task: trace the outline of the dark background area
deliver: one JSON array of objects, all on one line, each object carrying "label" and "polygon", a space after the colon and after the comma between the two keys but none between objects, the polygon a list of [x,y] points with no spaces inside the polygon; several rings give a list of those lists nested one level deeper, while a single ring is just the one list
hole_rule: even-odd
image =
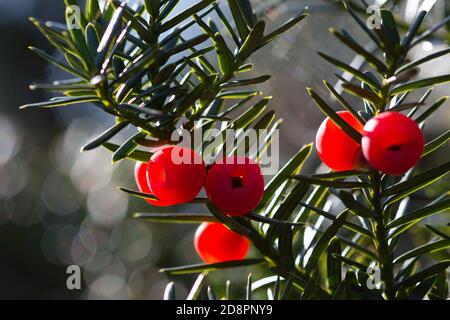
[{"label": "dark background area", "polygon": [[[34,223],[37,200],[29,194],[39,191],[38,185],[49,170],[47,152],[53,137],[64,129],[57,120],[53,112],[20,112],[17,107],[30,101],[46,99],[44,92],[33,92],[28,89],[30,79],[45,80],[48,75],[47,65],[25,48],[31,44],[50,50],[48,44],[28,20],[26,15],[34,15],[50,20],[62,18],[63,6],[62,1],[30,1],[28,6],[22,1],[1,1],[0,14],[4,18],[0,24],[1,39],[0,44],[0,113],[2,121],[11,123],[14,127],[8,136],[5,132],[5,128],[0,129],[2,145],[6,144],[5,139],[20,140],[20,145],[12,147],[15,159],[11,159],[12,164],[7,163],[0,166],[0,179],[2,194],[9,193],[14,186],[18,189],[13,200],[0,196],[1,214],[0,242],[2,246],[0,253],[0,298],[61,297],[75,295],[67,290],[62,290],[65,269],[58,265],[49,263],[41,251],[41,239],[46,227]],[[16,170],[5,172],[8,165],[15,166]],[[32,184],[36,184],[36,189],[32,188]],[[22,170],[16,166],[26,167]]]}]

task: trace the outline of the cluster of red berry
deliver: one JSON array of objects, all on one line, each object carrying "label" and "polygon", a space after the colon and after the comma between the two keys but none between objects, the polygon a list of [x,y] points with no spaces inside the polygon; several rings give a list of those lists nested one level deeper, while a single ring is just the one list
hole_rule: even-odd
[{"label": "cluster of red berry", "polygon": [[[202,159],[194,150],[177,146],[168,146],[161,149],[152,156],[148,163],[136,162],[135,177],[140,192],[154,195],[157,199],[146,199],[153,206],[170,206],[190,202],[196,197],[204,185],[208,200],[225,214],[232,216],[242,216],[252,211],[259,204],[264,192],[264,181],[259,165],[251,159],[244,157],[227,157],[207,168]],[[424,147],[424,139],[421,131],[416,122],[398,112],[385,112],[373,118],[363,125],[349,111],[341,111],[337,114],[362,135],[361,144],[356,142],[328,118],[321,124],[316,137],[316,147],[319,155],[323,162],[334,171],[355,170],[365,169],[368,165],[385,174],[398,175],[403,174],[416,164],[420,158]],[[195,247],[200,257],[207,263],[214,263],[242,259],[246,256],[249,246],[248,239],[230,230],[222,224],[205,222],[200,225],[195,234]],[[184,159],[181,162],[175,159]]]},{"label": "cluster of red berry", "polygon": [[414,166],[420,159],[424,148],[424,140],[423,135],[417,123],[410,118],[398,112],[384,112],[372,118],[364,126],[349,111],[339,111],[338,114],[341,118],[362,135],[361,145],[356,142],[328,118],[323,121],[316,135],[316,147],[320,158],[328,167],[335,171],[354,170],[364,169],[369,165],[373,168],[385,174],[394,175],[402,175]]},{"label": "cluster of red berry", "polygon": [[[137,162],[135,168],[135,177],[138,187],[141,192],[154,195],[157,199],[146,199],[149,203],[155,206],[170,206],[190,202],[196,197],[204,185],[208,200],[225,214],[232,216],[240,216],[248,214],[259,204],[264,192],[264,181],[259,164],[246,157],[227,157],[215,163],[207,169],[200,155],[190,149],[177,146],[168,146],[157,151],[151,158],[148,163]],[[220,223],[203,223],[197,230],[195,238],[195,247],[200,257],[207,263],[213,263],[244,258],[248,250],[249,244],[247,239],[233,232]]]}]

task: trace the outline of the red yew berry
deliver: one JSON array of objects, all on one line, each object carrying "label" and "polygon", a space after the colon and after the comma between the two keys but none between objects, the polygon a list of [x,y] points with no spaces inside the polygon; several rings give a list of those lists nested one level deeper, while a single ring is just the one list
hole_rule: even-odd
[{"label": "red yew berry", "polygon": [[202,188],[206,175],[206,171],[204,163],[201,157],[194,151],[187,148],[176,146],[170,146],[162,149],[153,154],[148,163],[147,176],[150,190],[157,198],[164,202],[179,204],[191,201],[195,198]]},{"label": "red yew berry", "polygon": [[362,141],[362,148],[364,156],[372,167],[383,173],[393,175],[402,175],[415,165],[419,160],[422,154],[424,147],[424,137],[417,123],[409,117],[397,112],[384,112],[368,121],[364,127],[364,131]]},{"label": "red yew berry", "polygon": [[261,169],[257,163],[250,159],[245,157],[230,157],[224,159],[219,163],[215,163],[208,171],[205,186],[206,193],[210,201],[224,213],[231,216],[239,216],[247,214],[259,204],[264,192],[264,179],[261,173]]},{"label": "red yew berry", "polygon": [[[149,186],[147,176],[148,163],[146,163],[138,161],[139,162],[136,162],[134,173],[137,186],[140,192],[149,194],[153,194]],[[155,206],[170,206],[175,204],[176,203],[166,202],[159,200],[146,199],[147,202]]]},{"label": "red yew berry", "polygon": [[[331,169],[335,171],[343,171],[347,170],[360,169],[363,167],[364,161],[362,157],[361,145],[356,142],[334,123],[330,118],[326,118],[322,123],[317,132],[315,141],[318,154],[321,160]],[[349,111],[340,111],[336,113],[352,127],[362,134],[363,130],[363,126]]]},{"label": "red yew berry", "polygon": [[249,247],[249,243],[248,239],[230,230],[221,223],[215,223],[203,222],[198,228],[195,234],[194,245],[198,254],[205,263],[216,263],[234,260],[240,260],[246,257]]}]

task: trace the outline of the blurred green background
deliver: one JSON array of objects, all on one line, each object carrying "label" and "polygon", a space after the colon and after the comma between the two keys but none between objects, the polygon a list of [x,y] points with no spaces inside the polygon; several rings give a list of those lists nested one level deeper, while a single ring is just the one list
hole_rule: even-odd
[{"label": "blurred green background", "polygon": [[[0,173],[0,298],[135,299],[161,299],[166,284],[174,279],[177,283],[177,296],[184,299],[195,278],[190,276],[169,278],[157,271],[160,267],[201,262],[195,253],[192,242],[195,226],[152,224],[128,218],[136,211],[145,212],[155,210],[144,202],[121,193],[116,186],[134,187],[133,163],[125,161],[111,166],[110,153],[100,149],[80,154],[80,146],[112,124],[113,119],[88,105],[41,111],[36,110],[18,111],[18,105],[48,99],[44,92],[33,92],[28,89],[29,83],[63,79],[65,76],[26,49],[31,45],[52,52],[50,46],[28,20],[29,15],[44,20],[64,21],[64,0],[0,0]],[[271,46],[258,53],[253,61],[259,74],[273,74],[272,80],[264,86],[265,94],[274,96],[272,106],[285,121],[280,136],[281,164],[304,144],[313,141],[315,132],[323,117],[308,98],[304,86],[311,86],[325,96],[321,83],[322,78],[334,82],[334,69],[319,58],[315,51],[326,51],[345,61],[352,61],[353,57],[350,52],[339,46],[328,32],[328,27],[335,26],[345,28],[363,39],[353,22],[331,1],[280,1],[254,0],[254,5],[258,12],[265,15],[270,29],[288,19],[307,4],[313,14],[298,27],[293,29]],[[436,136],[449,126],[449,109],[444,107],[425,129],[428,140]],[[81,265],[83,272],[82,290],[71,290],[66,289],[66,267],[72,264]],[[450,61],[445,58],[427,64],[422,70],[422,76],[450,73]],[[219,284],[230,278],[237,289],[246,279],[246,273],[232,271],[218,274],[214,279]],[[436,39],[419,46],[413,53],[417,57],[428,51],[442,49],[446,42]],[[416,14],[418,1],[403,1],[401,14],[407,21]],[[444,14],[438,1],[429,19],[429,23],[442,19]],[[426,165],[431,167],[449,157],[447,149]],[[433,93],[432,99],[449,93],[449,86],[442,86]],[[315,170],[319,163],[315,154],[305,170]],[[440,182],[436,187],[448,191],[448,179]],[[199,205],[188,209],[199,212],[205,210]],[[188,208],[178,207],[164,210],[172,212]],[[256,280],[262,271],[253,270]],[[182,0],[188,5],[194,1]]]}]

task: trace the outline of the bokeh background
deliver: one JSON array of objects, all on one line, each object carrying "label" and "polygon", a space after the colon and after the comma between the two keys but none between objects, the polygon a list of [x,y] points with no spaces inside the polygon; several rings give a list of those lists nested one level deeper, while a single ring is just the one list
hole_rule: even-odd
[{"label": "bokeh background", "polygon": [[[100,149],[80,154],[80,146],[112,124],[113,119],[88,105],[41,111],[30,110],[18,111],[21,104],[45,100],[49,97],[45,93],[29,91],[28,86],[31,82],[45,82],[66,77],[26,49],[31,45],[51,52],[49,45],[27,19],[31,16],[44,20],[64,21],[64,0],[0,0],[0,119],[0,298],[65,299],[162,299],[164,287],[170,281],[176,281],[177,296],[184,299],[195,278],[190,276],[170,278],[157,271],[162,267],[201,262],[195,253],[192,242],[195,226],[152,224],[130,218],[133,212],[148,212],[154,210],[143,201],[128,196],[118,190],[117,186],[134,187],[132,163],[126,160],[111,166],[110,153]],[[272,106],[280,117],[285,119],[280,138],[281,163],[285,162],[304,144],[313,141],[315,132],[323,117],[313,105],[304,88],[309,85],[325,96],[326,92],[320,83],[324,79],[335,82],[333,74],[336,70],[317,56],[316,51],[325,51],[349,63],[354,58],[351,52],[339,45],[328,32],[328,27],[333,26],[347,29],[359,39],[365,39],[354,23],[333,1],[321,0],[301,1],[253,0],[257,13],[265,16],[269,29],[285,21],[305,6],[309,6],[312,15],[277,41],[257,54],[253,60],[259,74],[273,74],[271,81],[263,87],[265,94],[274,96]],[[435,5],[428,19],[429,24],[444,18],[443,0],[432,1],[404,0],[399,13],[407,22],[413,18],[419,5]],[[424,129],[428,140],[434,138],[449,126],[449,107],[444,107],[434,117],[432,122]],[[81,265],[83,272],[82,290],[71,290],[66,289],[66,267],[72,264]],[[448,58],[441,58],[422,67],[422,77],[450,73],[450,62]],[[440,38],[431,40],[416,48],[412,55],[417,57],[448,45],[445,34],[440,34]],[[248,273],[231,271],[214,276],[213,281],[223,285],[225,279],[232,279],[232,287],[239,288]],[[432,166],[449,158],[448,148],[426,165]],[[434,91],[431,100],[449,93],[449,86],[443,86]],[[319,163],[315,154],[305,170],[315,170]],[[449,190],[448,179],[437,183],[437,190]],[[190,206],[189,210],[205,210],[200,206]],[[181,0],[187,7],[195,0]],[[188,209],[179,207],[165,210],[170,211]],[[253,270],[256,279],[261,271]]]}]

